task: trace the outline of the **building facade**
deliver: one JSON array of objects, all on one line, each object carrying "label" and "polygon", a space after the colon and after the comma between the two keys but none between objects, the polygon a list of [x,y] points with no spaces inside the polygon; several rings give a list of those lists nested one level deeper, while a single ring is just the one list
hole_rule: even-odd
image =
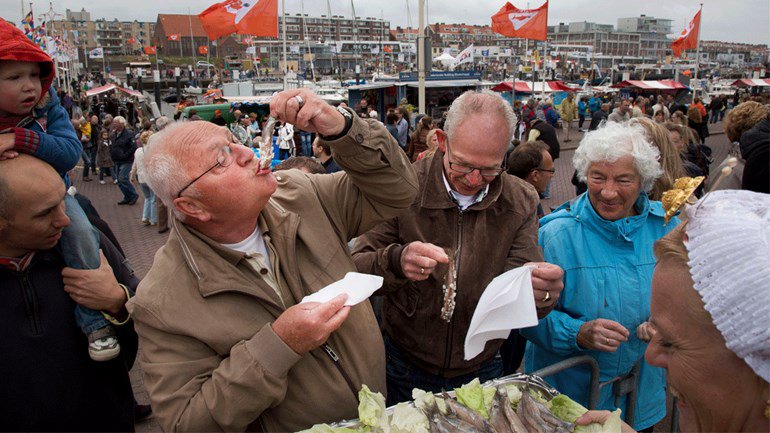
[{"label": "building facade", "polygon": [[103,18],[92,20],[89,12],[84,9],[78,12],[67,9],[64,20],[55,20],[51,22],[49,28],[53,34],[61,35],[67,39],[69,43],[77,47],[82,54],[97,47],[103,47],[105,55],[123,55],[134,54],[142,44],[149,44],[153,37],[155,30],[155,23],[150,22],[107,20]]},{"label": "building facade", "polygon": [[618,32],[638,33],[640,36],[640,56],[646,59],[662,61],[668,55],[672,53],[670,47],[672,40],[666,36],[672,33],[672,20],[652,17],[644,15],[638,17],[624,18],[618,18],[617,27]]}]

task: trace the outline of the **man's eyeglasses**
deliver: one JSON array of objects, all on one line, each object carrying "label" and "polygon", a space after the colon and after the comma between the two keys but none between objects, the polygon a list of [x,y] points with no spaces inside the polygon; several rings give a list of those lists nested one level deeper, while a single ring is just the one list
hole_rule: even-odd
[{"label": "man's eyeglasses", "polygon": [[218,167],[226,167],[230,165],[234,159],[232,156],[232,150],[230,145],[224,145],[219,151],[217,156],[216,163],[209,168],[201,174],[193,179],[180,190],[176,198],[180,198],[182,193],[191,186],[202,177],[214,169]]},{"label": "man's eyeglasses", "polygon": [[555,168],[553,169],[546,169],[540,168],[536,168],[532,170],[534,170],[544,172],[548,172],[552,174],[555,174]]},{"label": "man's eyeglasses", "polygon": [[446,144],[447,154],[450,158],[449,165],[450,169],[458,173],[465,174],[465,175],[470,174],[474,171],[478,171],[482,177],[493,178],[500,175],[505,169],[501,167],[497,168],[483,168],[475,167],[451,161],[451,153],[449,148],[448,139]]}]

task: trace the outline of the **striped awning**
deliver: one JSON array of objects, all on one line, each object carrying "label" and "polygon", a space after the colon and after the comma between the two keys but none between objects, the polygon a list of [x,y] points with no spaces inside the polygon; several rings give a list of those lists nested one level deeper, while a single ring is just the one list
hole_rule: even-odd
[{"label": "striped awning", "polygon": [[732,86],[743,87],[766,87],[770,86],[770,79],[739,79],[732,83]]},{"label": "striped awning", "polygon": [[631,87],[643,90],[669,90],[686,89],[687,87],[677,81],[671,80],[627,80],[618,83],[612,86],[614,88],[627,88]]},{"label": "striped awning", "polygon": [[[545,87],[543,87],[543,82],[538,81],[534,83],[534,92],[539,93],[544,91],[545,93],[567,91],[575,91],[580,89],[574,89],[568,86],[562,81],[545,81]],[[531,81],[516,80],[515,85],[515,92],[520,93],[533,93],[532,85]],[[509,81],[505,82],[502,82],[492,88],[493,91],[502,92],[511,91],[513,87],[513,83]]]}]

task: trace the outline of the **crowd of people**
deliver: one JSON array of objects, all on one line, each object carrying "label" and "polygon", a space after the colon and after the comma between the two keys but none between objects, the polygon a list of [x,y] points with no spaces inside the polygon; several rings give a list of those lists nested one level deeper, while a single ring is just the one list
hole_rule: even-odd
[{"label": "crowd of people", "polygon": [[[705,138],[661,99],[592,103],[568,97],[560,112],[566,142],[572,121],[593,120],[574,154],[575,180],[586,190],[546,215],[540,203],[554,175],[560,148],[551,101],[529,101],[518,109],[493,91],[467,91],[454,100],[442,120],[413,115],[406,101],[385,114],[385,126],[367,105],[333,107],[307,89],[286,90],[273,96],[269,114],[279,119],[277,144],[284,162],[274,170],[260,160],[262,119],[237,111],[229,124],[220,111],[211,121],[158,119],[131,123],[125,116],[88,112],[80,117],[68,112],[52,88],[53,62],[15,27],[0,22],[0,37],[13,45],[0,56],[0,276],[1,324],[5,385],[1,391],[0,427],[13,431],[66,430],[132,431],[137,414],[128,371],[137,359],[155,416],[164,431],[299,431],[317,423],[356,418],[360,387],[386,393],[389,404],[411,400],[413,387],[435,392],[455,388],[475,378],[487,381],[522,369],[528,373],[580,354],[596,359],[603,383],[638,372],[633,429],[649,432],[666,414],[666,390],[678,397],[683,431],[767,431],[770,370],[770,267],[768,151],[770,112],[762,103],[746,102],[727,112],[725,130],[735,146],[725,174],[710,175],[703,145]],[[134,275],[116,238],[85,197],[68,193],[71,170],[83,158],[83,180],[109,173],[123,193],[119,206],[138,203],[137,185],[144,196],[141,223],[152,227],[167,216],[168,237],[142,281]],[[538,324],[488,342],[479,355],[465,360],[463,347],[473,313],[487,285],[501,273],[527,267]],[[303,298],[355,271],[384,277],[373,302],[350,303],[344,294],[325,302],[302,302]],[[680,176],[703,167],[711,181],[701,201],[670,219],[660,200]],[[588,372],[574,368],[546,378],[561,392],[588,407]],[[629,409],[626,395],[603,387],[596,406],[577,423],[603,422],[614,408]],[[308,151],[291,144],[298,129],[315,135]],[[593,126],[594,106],[606,116]],[[700,110],[697,102],[686,108],[686,116]]]}]

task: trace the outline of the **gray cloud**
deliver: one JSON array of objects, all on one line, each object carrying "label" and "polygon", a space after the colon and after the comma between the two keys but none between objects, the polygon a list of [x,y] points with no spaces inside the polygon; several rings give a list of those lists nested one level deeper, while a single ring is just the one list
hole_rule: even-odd
[{"label": "gray cloud", "polygon": [[[672,32],[678,33],[689,21],[698,9],[699,2],[695,0],[679,0],[638,2],[626,0],[551,0],[549,15],[549,25],[561,22],[586,21],[617,25],[617,18],[637,16],[641,14],[674,20]],[[702,0],[704,4],[701,39],[762,44],[770,44],[770,3],[766,0]],[[163,1],[151,0],[108,1],[96,2],[85,0],[58,0],[53,2],[54,8],[62,14],[66,9],[79,10],[84,7],[91,12],[92,18],[101,18],[126,20],[155,21],[158,13],[187,13],[188,6],[192,13],[199,13],[216,1],[212,0]],[[430,22],[478,24],[489,24],[491,16],[504,4],[504,0],[428,0]],[[392,27],[407,25],[407,0],[355,0],[356,14],[363,17],[383,17],[391,22]],[[0,0],[0,9],[4,18],[17,22],[20,18],[20,2],[16,0]],[[326,0],[304,0],[304,12],[311,15],[327,14]],[[351,16],[350,0],[330,0],[333,15]],[[301,0],[285,0],[287,13],[300,13]],[[417,0],[408,0],[412,14],[412,26],[417,27]],[[45,11],[48,2],[38,2],[35,6],[36,15]],[[528,4],[520,0],[511,2],[522,9]],[[530,1],[530,7],[536,7],[542,4],[541,0]]]}]

